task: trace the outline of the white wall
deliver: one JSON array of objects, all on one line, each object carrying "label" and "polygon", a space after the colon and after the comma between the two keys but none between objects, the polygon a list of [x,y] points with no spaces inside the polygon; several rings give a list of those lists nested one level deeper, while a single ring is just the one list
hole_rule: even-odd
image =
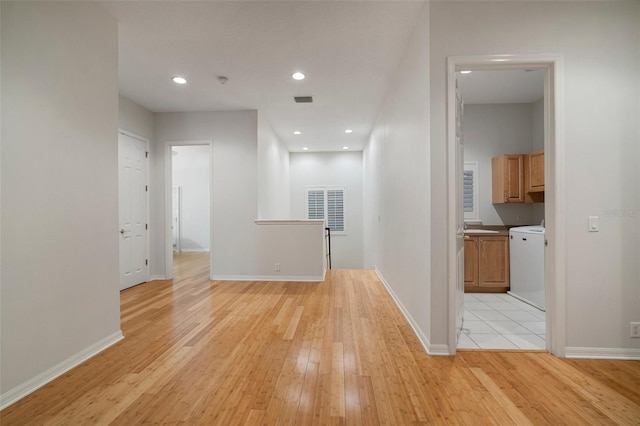
[{"label": "white wall", "polygon": [[155,118],[156,154],[152,161],[151,185],[158,190],[151,195],[151,236],[152,246],[151,261],[152,275],[160,276],[165,274],[165,255],[166,251],[165,228],[165,211],[164,196],[154,196],[153,194],[164,194],[165,158],[165,144],[169,141],[213,140],[212,186],[213,208],[211,213],[213,244],[211,248],[213,263],[213,274],[220,276],[249,276],[258,274],[255,264],[257,256],[257,227],[254,221],[257,217],[257,111],[222,112],[156,113]]},{"label": "white wall", "polygon": [[332,234],[331,241],[332,269],[361,269],[363,265],[362,255],[363,249],[362,218],[362,152],[328,152],[324,153],[290,153],[291,201],[291,218],[296,219],[306,219],[306,186],[323,186],[342,185],[346,187],[346,235]]},{"label": "white wall", "polygon": [[181,187],[180,247],[182,251],[210,251],[210,166],[211,148],[207,145],[196,145],[194,146],[175,146],[171,149],[178,154],[172,154],[172,187]]},{"label": "white wall", "polygon": [[533,224],[533,204],[492,204],[492,158],[504,154],[514,154],[527,153],[533,151],[533,135],[532,104],[475,104],[465,105],[463,122],[464,138],[464,160],[478,162],[478,200],[480,220],[486,225],[526,225]]},{"label": "white wall", "polygon": [[[443,224],[447,223],[446,163],[446,56],[453,55],[516,53],[552,53],[564,55],[564,104],[561,111],[564,120],[565,170],[564,174],[566,222],[555,224],[566,231],[567,347],[597,352],[600,347],[622,352],[626,349],[640,349],[640,339],[629,339],[629,322],[639,319],[638,260],[640,256],[640,229],[638,216],[607,217],[606,212],[617,208],[632,211],[640,207],[639,142],[639,13],[640,3],[633,1],[603,2],[460,2],[431,2],[431,162],[432,194],[432,205],[444,207],[432,210],[432,246],[442,250],[432,252],[432,309],[433,327],[432,342],[446,343],[447,311],[447,237]],[[600,233],[588,233],[586,224],[588,215],[600,215]]]},{"label": "white wall", "polygon": [[[429,126],[429,62],[428,7],[425,7],[396,72],[391,80],[392,84],[377,118],[372,134],[364,151],[365,236],[364,245],[366,265],[374,265],[385,280],[423,342],[432,351],[438,349],[431,346],[430,299],[430,288],[431,250],[429,244],[431,237],[430,216],[434,210],[442,209],[442,205],[430,205],[430,193],[433,186],[430,179]],[[433,303],[443,305],[444,298]],[[438,185],[444,186],[444,180],[440,178]],[[436,225],[443,229],[445,221]],[[441,246],[437,250],[445,251]]]},{"label": "white wall", "polygon": [[154,116],[152,112],[140,105],[121,95],[119,97],[119,102],[118,127],[123,130],[130,132],[149,141],[153,141],[154,123]]},{"label": "white wall", "polygon": [[262,275],[258,275],[252,279],[275,281],[307,281],[320,282],[324,280],[326,267],[324,228],[324,221],[320,220],[256,220],[258,233],[258,250],[260,255],[257,259],[257,270],[262,271]]},{"label": "white wall", "polygon": [[83,2],[2,2],[1,40],[2,58],[2,177],[1,342],[1,372],[2,405],[44,383],[79,360],[121,338],[119,311],[118,254],[118,182],[117,173],[118,81],[117,22],[97,5]]},{"label": "white wall", "polygon": [[258,219],[288,219],[290,215],[290,189],[289,152],[282,144],[266,120],[258,113]]}]

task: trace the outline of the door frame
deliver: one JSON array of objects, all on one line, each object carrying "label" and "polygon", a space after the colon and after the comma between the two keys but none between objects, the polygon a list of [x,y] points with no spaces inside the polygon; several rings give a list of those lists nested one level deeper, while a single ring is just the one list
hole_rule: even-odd
[{"label": "door frame", "polygon": [[565,181],[564,105],[563,56],[555,54],[502,54],[495,55],[451,56],[447,58],[447,78],[446,82],[447,110],[447,157],[448,174],[447,179],[448,201],[447,249],[448,265],[448,339],[449,353],[455,356],[457,343],[456,334],[456,285],[457,281],[456,254],[456,179],[457,173],[461,173],[455,163],[455,85],[456,71],[467,70],[475,71],[540,69],[544,71],[544,119],[545,179],[545,219],[546,227],[545,238],[548,244],[545,250],[546,350],[558,357],[564,357],[566,345],[566,243]]},{"label": "door frame", "polygon": [[[149,282],[150,278],[150,267],[149,263],[150,253],[150,237],[149,233],[150,213],[150,204],[149,189],[148,191],[150,177],[149,144],[149,140],[137,134],[120,128],[118,128],[118,133],[139,140],[145,144],[146,160],[147,160],[146,169],[146,173],[145,180],[146,178],[147,191],[145,192],[146,202],[145,220],[146,220],[147,227],[145,235],[145,259],[147,259],[147,263],[145,266],[145,282]],[[120,153],[118,153],[118,174],[120,167]],[[120,212],[118,207],[118,214],[119,224],[118,229],[120,229]],[[118,152],[119,150],[119,140],[118,142]],[[121,287],[120,279],[119,281],[119,286]],[[119,277],[120,275],[120,269],[119,271]],[[118,197],[120,197],[119,193]],[[119,249],[120,251],[120,244]]]},{"label": "door frame", "polygon": [[183,141],[166,141],[164,149],[165,165],[165,192],[164,196],[165,206],[165,279],[173,279],[173,261],[172,238],[171,226],[172,220],[172,147],[177,146],[197,146],[208,145],[210,150],[209,161],[210,168],[209,172],[210,220],[210,248],[209,265],[210,279],[213,279],[213,218],[213,140],[187,140]]}]

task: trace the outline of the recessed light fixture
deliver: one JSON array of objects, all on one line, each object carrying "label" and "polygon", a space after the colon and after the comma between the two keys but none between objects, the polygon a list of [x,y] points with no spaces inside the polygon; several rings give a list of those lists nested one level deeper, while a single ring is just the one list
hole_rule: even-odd
[{"label": "recessed light fixture", "polygon": [[345,132],[345,133],[349,134],[353,132],[354,131],[350,129],[346,129]]},{"label": "recessed light fixture", "polygon": [[462,74],[468,74],[472,72],[471,70],[464,70],[459,72]]},{"label": "recessed light fixture", "polygon": [[173,76],[172,79],[173,82],[180,85],[184,85],[187,84],[187,80],[185,77],[179,76]]},{"label": "recessed light fixture", "polygon": [[308,147],[303,147],[302,149],[303,151],[307,151],[308,149]]},{"label": "recessed light fixture", "polygon": [[342,150],[343,148],[343,150],[347,150],[350,148],[347,146],[343,146]]},{"label": "recessed light fixture", "polygon": [[296,80],[302,80],[306,77],[304,73],[300,72],[296,72],[292,74],[292,78]]},{"label": "recessed light fixture", "polygon": [[299,135],[302,133],[299,131],[294,131],[293,134],[295,135]]}]

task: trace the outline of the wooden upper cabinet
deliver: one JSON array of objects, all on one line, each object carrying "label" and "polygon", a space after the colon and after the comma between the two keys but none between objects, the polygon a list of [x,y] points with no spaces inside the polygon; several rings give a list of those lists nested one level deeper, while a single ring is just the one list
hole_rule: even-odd
[{"label": "wooden upper cabinet", "polygon": [[505,203],[523,203],[525,200],[524,193],[524,155],[520,154],[504,154],[492,159],[492,203],[496,204]]},{"label": "wooden upper cabinet", "polygon": [[544,157],[544,150],[538,150],[525,155],[525,161],[527,173],[525,177],[526,185],[526,192],[545,192],[545,180]]}]

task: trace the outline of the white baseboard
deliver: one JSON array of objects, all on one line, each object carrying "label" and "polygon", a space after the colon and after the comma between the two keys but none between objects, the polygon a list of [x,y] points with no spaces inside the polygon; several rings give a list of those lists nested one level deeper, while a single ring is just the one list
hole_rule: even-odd
[{"label": "white baseboard", "polygon": [[153,275],[149,277],[149,281],[164,280],[166,280],[166,277],[163,275]]},{"label": "white baseboard", "polygon": [[440,356],[449,356],[450,354],[448,345],[444,344],[432,345],[427,337],[421,330],[418,325],[408,311],[403,305],[377,267],[374,267],[374,270],[390,295],[409,323],[425,350],[429,355]]},{"label": "white baseboard", "polygon": [[449,351],[449,345],[445,344],[430,344],[429,348],[427,352],[431,355],[436,356],[451,356],[451,353]]},{"label": "white baseboard", "polygon": [[324,282],[326,273],[321,276],[295,276],[273,275],[248,276],[242,275],[213,275],[210,279],[221,281],[249,281],[272,282],[280,282],[284,281],[289,282]]},{"label": "white baseboard", "polygon": [[45,371],[20,385],[0,395],[0,410],[4,409],[50,382],[85,361],[106,349],[124,338],[120,330],[88,347]]},{"label": "white baseboard", "polygon": [[604,348],[582,347],[565,347],[565,358],[592,359],[602,359],[625,360],[640,360],[640,349],[620,348]]}]

